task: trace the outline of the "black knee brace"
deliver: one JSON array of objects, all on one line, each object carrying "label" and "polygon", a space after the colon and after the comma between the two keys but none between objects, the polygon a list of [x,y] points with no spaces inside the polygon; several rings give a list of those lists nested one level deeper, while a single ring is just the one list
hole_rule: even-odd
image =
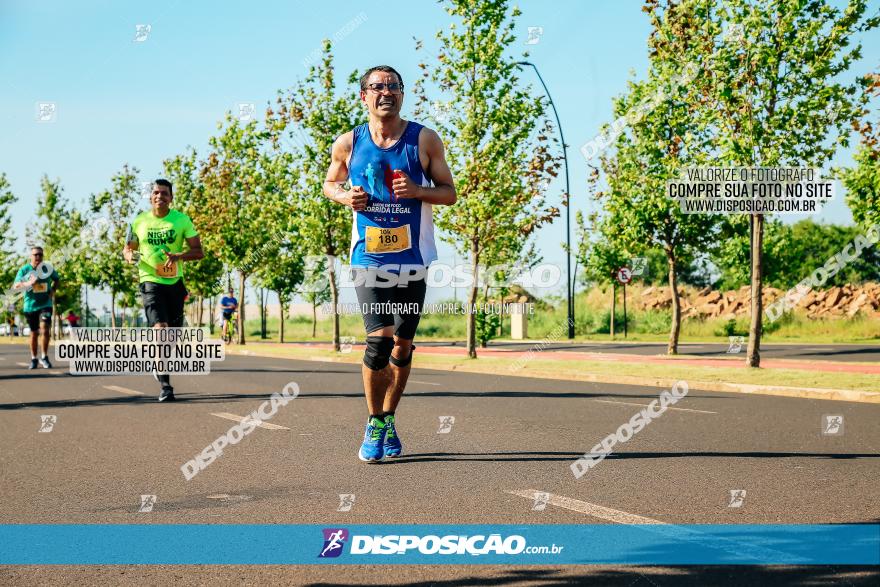
[{"label": "black knee brace", "polygon": [[400,368],[408,366],[411,362],[413,353],[417,346],[413,345],[411,347],[411,351],[409,355],[406,359],[400,359],[396,358],[392,355],[389,359],[391,363]]},{"label": "black knee brace", "polygon": [[380,370],[384,368],[388,365],[394,345],[393,337],[371,336],[366,337],[367,348],[364,355],[363,363],[372,370]]}]

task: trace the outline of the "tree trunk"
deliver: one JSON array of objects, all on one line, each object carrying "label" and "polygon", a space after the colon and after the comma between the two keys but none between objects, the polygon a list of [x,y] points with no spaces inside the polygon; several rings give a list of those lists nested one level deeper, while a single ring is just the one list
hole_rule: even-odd
[{"label": "tree trunk", "polygon": [[316,336],[316,311],[317,305],[313,303],[312,306],[312,338],[314,339]]},{"label": "tree trunk", "polygon": [[245,345],[245,334],[244,330],[245,318],[245,306],[246,308],[245,298],[246,274],[240,273],[240,285],[239,289],[240,293],[240,298],[237,315],[238,339],[239,337],[238,344]]},{"label": "tree trunk", "polygon": [[110,323],[111,327],[116,328],[115,302],[115,292],[111,291],[111,316]]},{"label": "tree trunk", "polygon": [[279,302],[280,315],[279,338],[279,343],[284,343],[284,325],[286,314],[286,306],[285,302],[282,298],[282,294],[279,290],[278,292],[276,292]]},{"label": "tree trunk", "polygon": [[54,296],[52,298],[52,321],[50,324],[50,332],[57,341],[61,335],[60,316],[58,316],[56,300]]},{"label": "tree trunk", "polygon": [[260,307],[261,329],[261,339],[267,339],[267,324],[268,302],[268,294],[266,288],[260,288]]},{"label": "tree trunk", "polygon": [[667,352],[670,356],[678,354],[678,345],[680,332],[681,316],[681,307],[679,295],[677,289],[677,275],[676,260],[672,250],[668,249],[666,251],[668,267],[668,279],[672,297],[672,317],[670,335]]},{"label": "tree trunk", "polygon": [[612,288],[611,286],[612,296],[611,308],[610,325],[610,337],[613,341],[615,337],[615,325],[616,303],[616,283],[612,282]]},{"label": "tree trunk", "polygon": [[332,263],[328,263],[328,270],[329,282],[331,290],[331,296],[333,323],[333,348],[335,352],[339,352],[341,348],[340,345],[340,327],[339,316],[337,312],[338,298],[338,291],[337,284],[335,280],[335,268]]},{"label": "tree trunk", "polygon": [[760,341],[762,334],[762,314],[763,310],[762,295],[762,251],[764,218],[761,214],[753,216],[754,224],[750,246],[752,251],[751,274],[751,320],[749,334],[747,358],[747,365],[756,368],[760,366]]},{"label": "tree trunk", "polygon": [[473,273],[473,280],[467,300],[467,307],[466,311],[467,325],[466,331],[467,335],[466,347],[469,358],[477,358],[476,345],[476,326],[475,321],[476,317],[474,308],[475,308],[478,292],[478,267],[479,257],[476,244],[472,242],[471,255],[471,265]]},{"label": "tree trunk", "polygon": [[208,319],[209,330],[210,336],[214,334],[215,323],[214,319],[216,306],[215,296],[211,296],[209,299],[209,314]]}]

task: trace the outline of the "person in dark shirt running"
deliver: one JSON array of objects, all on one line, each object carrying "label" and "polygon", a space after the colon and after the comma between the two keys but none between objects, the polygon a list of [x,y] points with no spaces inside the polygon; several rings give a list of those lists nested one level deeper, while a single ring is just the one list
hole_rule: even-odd
[{"label": "person in dark shirt running", "polygon": [[60,280],[57,272],[47,263],[43,261],[44,252],[42,247],[36,246],[31,249],[31,260],[20,268],[15,278],[13,289],[24,289],[24,304],[23,311],[30,330],[30,340],[31,360],[28,369],[36,369],[38,364],[37,352],[38,348],[38,336],[42,336],[39,364],[46,369],[52,367],[47,355],[51,334],[51,323],[53,311],[53,298]]}]

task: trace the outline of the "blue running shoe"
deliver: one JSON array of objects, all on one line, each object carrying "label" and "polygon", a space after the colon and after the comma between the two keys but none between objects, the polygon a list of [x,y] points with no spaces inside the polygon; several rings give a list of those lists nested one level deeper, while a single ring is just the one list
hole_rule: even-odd
[{"label": "blue running shoe", "polygon": [[402,444],[396,432],[395,423],[395,418],[393,414],[389,414],[385,416],[385,423],[386,433],[384,445],[384,456],[389,457],[399,457],[402,453]]},{"label": "blue running shoe", "polygon": [[382,419],[375,417],[371,417],[366,426],[364,440],[358,454],[360,460],[367,462],[380,462],[384,455],[383,446],[386,433],[386,426]]}]

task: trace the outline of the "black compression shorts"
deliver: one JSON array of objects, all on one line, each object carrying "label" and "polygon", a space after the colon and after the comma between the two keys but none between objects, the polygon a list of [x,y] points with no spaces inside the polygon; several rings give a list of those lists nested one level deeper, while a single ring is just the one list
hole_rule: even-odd
[{"label": "black compression shorts", "polygon": [[182,279],[172,284],[163,284],[146,281],[139,284],[139,290],[141,295],[148,326],[152,327],[157,323],[167,323],[169,327],[182,327],[184,320],[184,302],[187,292]]},{"label": "black compression shorts", "polygon": [[[365,285],[356,285],[356,291],[357,297],[362,314],[365,328],[367,334],[388,326],[394,326],[394,335],[400,338],[410,340],[414,339],[423,308],[426,291],[426,279],[408,281],[405,287],[369,287]],[[364,282],[355,278],[354,272],[370,271],[362,268],[352,268],[354,283]]]},{"label": "black compression shorts", "polygon": [[48,307],[29,312],[24,313],[25,318],[31,332],[39,332],[40,328],[40,321],[45,322],[47,325],[51,323],[52,315],[53,311],[51,307]]}]

